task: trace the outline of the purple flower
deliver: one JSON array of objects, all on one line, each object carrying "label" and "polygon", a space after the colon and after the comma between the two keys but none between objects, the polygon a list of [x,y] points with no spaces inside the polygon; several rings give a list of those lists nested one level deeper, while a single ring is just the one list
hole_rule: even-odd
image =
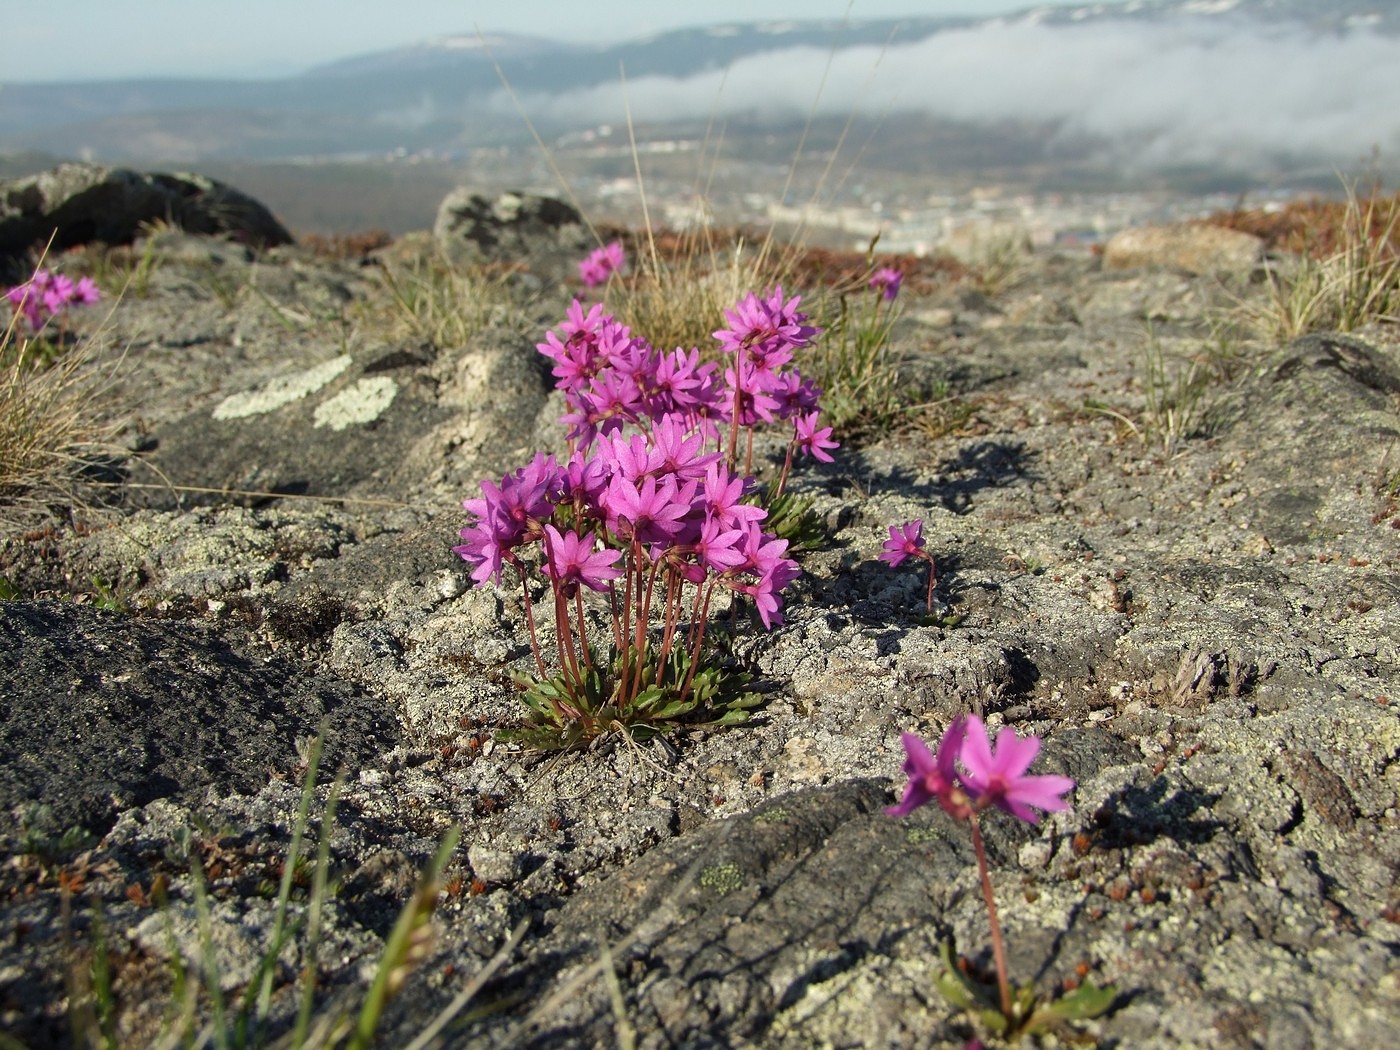
[{"label": "purple flower", "polygon": [[773,368],[790,359],[792,351],[810,346],[821,329],[806,324],[807,316],[796,310],[800,296],[785,301],[782,286],[776,286],[765,299],[752,292],[724,315],[730,327],[713,333],[724,352],[747,351],[754,362],[762,367]]},{"label": "purple flower", "polygon": [[564,597],[573,597],[580,585],[596,591],[606,591],[606,582],[621,575],[623,571],[612,564],[622,557],[622,551],[607,549],[594,551],[594,536],[590,533],[580,538],[572,529],[562,535],[551,525],[545,525],[545,533],[548,558],[543,571],[557,582]]},{"label": "purple flower", "polygon": [[666,544],[684,529],[684,519],[689,512],[691,501],[697,488],[697,482],[688,481],[678,488],[675,478],[670,476],[663,477],[660,482],[653,476],[643,477],[639,486],[618,475],[614,475],[604,496],[609,528],[615,534],[634,537],[644,545]]},{"label": "purple flower", "polygon": [[703,477],[708,468],[722,458],[719,453],[707,453],[703,452],[704,438],[699,432],[689,429],[674,414],[662,417],[653,428],[651,436],[654,452],[660,459],[660,469],[683,479],[697,479]]},{"label": "purple flower", "polygon": [[971,715],[967,720],[967,735],[959,756],[966,771],[960,778],[965,789],[976,801],[978,809],[992,804],[1027,823],[1037,823],[1038,817],[1032,808],[1047,811],[1068,810],[1068,804],[1061,796],[1075,787],[1074,779],[1058,775],[1027,775],[1026,771],[1040,751],[1041,741],[1036,735],[1020,738],[1012,727],[1003,727],[997,735],[995,752],[989,742],[982,719]]},{"label": "purple flower", "polygon": [[822,462],[833,462],[833,457],[825,450],[839,448],[839,442],[831,440],[832,427],[817,428],[819,413],[814,411],[797,417],[794,422],[797,446],[798,450]]},{"label": "purple flower", "polygon": [[805,412],[817,411],[822,391],[812,381],[801,376],[796,369],[788,369],[778,374],[770,385],[769,392],[779,403],[779,417],[785,419],[791,418]]},{"label": "purple flower", "polygon": [[869,279],[869,287],[878,291],[886,301],[892,301],[898,296],[904,275],[898,270],[887,267],[883,267],[876,270]]},{"label": "purple flower", "polygon": [[739,549],[746,535],[741,529],[728,529],[713,517],[702,524],[699,535],[690,547],[690,554],[694,557],[696,564],[689,567],[700,571],[686,573],[688,579],[698,584],[704,577],[704,570],[709,569],[722,574],[743,564],[747,556]]},{"label": "purple flower", "polygon": [[891,816],[901,817],[936,799],[944,809],[955,816],[965,817],[969,811],[966,797],[960,794],[956,761],[963,746],[968,722],[967,717],[959,716],[948,727],[940,741],[936,757],[916,734],[905,732],[901,738],[906,754],[903,771],[909,779],[901,803],[884,811]]},{"label": "purple flower", "polygon": [[471,575],[478,585],[483,585],[492,580],[498,585],[502,582],[503,560],[510,546],[495,529],[481,525],[476,525],[462,528],[459,534],[464,543],[451,549],[472,566]]},{"label": "purple flower", "polygon": [[710,465],[706,472],[703,483],[702,506],[707,517],[723,525],[744,528],[748,523],[763,520],[768,514],[764,508],[742,502],[745,493],[745,479],[732,477],[724,463],[718,462]]},{"label": "purple flower", "polygon": [[922,536],[922,521],[917,519],[898,526],[889,526],[890,539],[885,542],[879,558],[893,567],[897,566],[908,557],[923,557],[924,540]]},{"label": "purple flower", "polygon": [[92,278],[86,276],[79,279],[75,285],[69,301],[79,305],[93,305],[101,299],[101,293]]},{"label": "purple flower", "polygon": [[625,252],[620,242],[614,241],[593,251],[578,263],[579,276],[584,284],[591,287],[604,283],[612,273],[620,271],[625,263]]},{"label": "purple flower", "polygon": [[679,348],[671,353],[660,356],[652,376],[652,387],[648,395],[648,412],[655,420],[675,412],[686,413],[700,406],[708,398],[707,389],[713,386],[712,377],[717,368],[714,363],[701,364],[699,350],[694,348],[688,352]]},{"label": "purple flower", "polygon": [[91,278],[85,277],[76,282],[65,275],[40,269],[35,271],[30,280],[7,290],[4,297],[10,302],[14,312],[22,315],[30,328],[36,330],[72,305],[87,305],[100,300],[100,292]]}]

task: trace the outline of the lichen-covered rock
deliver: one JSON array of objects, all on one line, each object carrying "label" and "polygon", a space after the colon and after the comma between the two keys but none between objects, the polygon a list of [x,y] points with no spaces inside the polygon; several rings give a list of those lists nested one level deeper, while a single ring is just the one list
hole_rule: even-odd
[{"label": "lichen-covered rock", "polygon": [[[17,936],[0,949],[2,1022],[33,1046],[66,1038],[58,881],[81,871],[101,904],[125,996],[123,1021],[134,1045],[159,1042],[162,933],[148,894],[167,883],[178,952],[191,948],[192,864],[211,864],[212,937],[232,995],[269,935],[266,904],[299,802],[289,752],[320,697],[346,697],[393,715],[399,743],[376,755],[368,720],[331,719],[365,750],[346,774],[328,847],[339,890],[323,915],[320,989],[354,998],[442,834],[460,827],[424,958],[384,1013],[384,1044],[408,1044],[528,916],[532,925],[448,1045],[613,1045],[622,1015],[640,1045],[961,1046],[980,1032],[932,991],[938,941],[952,934],[974,973],[990,968],[986,918],[966,831],[932,806],[898,822],[881,812],[900,782],[902,730],[933,737],[960,711],[1044,738],[1035,769],[1074,777],[1073,808],[1029,827],[992,813],[985,823],[1013,975],[1048,994],[1084,974],[1123,993],[1087,1036],[1130,1047],[1387,1046],[1400,1021],[1394,963],[1400,847],[1400,495],[1392,447],[1400,435],[1400,347],[1392,326],[1220,346],[1219,311],[1266,290],[1182,267],[1105,270],[1088,256],[1031,256],[1004,291],[933,290],[900,318],[894,351],[901,384],[937,393],[917,429],[848,436],[834,465],[794,469],[791,482],[826,526],[823,549],[804,553],[783,626],[764,633],[738,619],[732,651],[769,691],[750,725],[642,743],[616,736],[562,757],[530,754],[496,737],[521,716],[517,676],[534,672],[522,586],[476,588],[452,548],[479,480],[524,465],[538,448],[559,451],[559,403],[523,324],[488,327],[454,345],[376,335],[384,293],[371,276],[280,251],[251,262],[189,240],[109,322],[128,350],[120,388],[143,406],[132,479],[150,462],[182,485],[213,488],[303,478],[311,500],[247,496],[260,505],[135,509],[139,488],[67,525],[0,539],[0,573],[25,594],[83,595],[105,579],[132,613],[112,617],[29,599],[0,610],[20,642],[0,649],[0,695],[40,698],[12,750],[11,797],[23,803],[31,770],[57,768],[80,726],[95,724],[126,750],[81,750],[84,794],[110,831],[64,851],[58,819],[14,847],[0,884]],[[919,517],[940,571],[929,618],[923,573],[876,560],[889,525]],[[285,1032],[296,1012],[302,941],[276,967],[271,1029]],[[114,717],[176,710],[201,724],[107,730]],[[537,284],[536,331],[561,319],[568,296]],[[1203,358],[1229,379],[1178,385]],[[601,967],[601,939],[612,951],[620,1016]],[[755,461],[778,470],[782,449],[759,442]],[[546,264],[565,274],[575,257],[561,247]],[[536,601],[545,661],[555,647]],[[312,837],[329,792],[316,790]],[[172,767],[186,780],[152,788]]]},{"label": "lichen-covered rock", "polygon": [[588,229],[575,207],[554,198],[511,191],[492,199],[463,186],[450,193],[440,204],[433,231],[435,241],[450,259],[523,263],[532,270],[555,281],[577,273],[572,268],[577,258],[594,245]]}]

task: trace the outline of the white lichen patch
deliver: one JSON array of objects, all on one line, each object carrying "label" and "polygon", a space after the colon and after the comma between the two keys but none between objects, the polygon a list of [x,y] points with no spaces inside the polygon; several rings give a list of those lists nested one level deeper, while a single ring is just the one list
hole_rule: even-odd
[{"label": "white lichen patch", "polygon": [[231,420],[266,414],[305,397],[325,386],[345,371],[353,363],[350,355],[343,355],[304,371],[277,377],[255,390],[232,395],[224,399],[213,411],[214,420]]},{"label": "white lichen patch", "polygon": [[331,398],[316,408],[314,415],[314,426],[327,427],[335,431],[341,431],[351,426],[367,424],[377,419],[392,402],[398,390],[398,384],[392,379],[385,376],[359,379],[354,385]]}]

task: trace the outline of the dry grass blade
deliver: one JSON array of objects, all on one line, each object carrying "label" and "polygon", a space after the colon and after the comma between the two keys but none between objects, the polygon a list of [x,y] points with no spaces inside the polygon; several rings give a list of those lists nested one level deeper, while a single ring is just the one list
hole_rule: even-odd
[{"label": "dry grass blade", "polygon": [[1248,310],[1255,328],[1287,340],[1315,330],[1352,331],[1372,322],[1400,322],[1400,195],[1385,195],[1374,191],[1363,199],[1349,183],[1344,203],[1300,202],[1275,215],[1238,212],[1216,218],[1220,224],[1261,234],[1269,244],[1298,254],[1289,266],[1269,268],[1270,295],[1267,305]]},{"label": "dry grass blade", "polygon": [[0,337],[0,527],[15,524],[44,511],[48,504],[58,499],[75,499],[82,476],[100,457],[122,453],[111,445],[120,425],[112,418],[104,397],[110,373],[99,364],[91,340],[69,350],[44,368],[36,362],[37,342],[19,334],[13,321]]},{"label": "dry grass blade", "polygon": [[458,994],[416,1038],[404,1050],[426,1050],[453,1019],[504,964],[522,940],[529,926],[528,917],[519,922],[504,945],[495,953],[484,968],[474,976]]}]

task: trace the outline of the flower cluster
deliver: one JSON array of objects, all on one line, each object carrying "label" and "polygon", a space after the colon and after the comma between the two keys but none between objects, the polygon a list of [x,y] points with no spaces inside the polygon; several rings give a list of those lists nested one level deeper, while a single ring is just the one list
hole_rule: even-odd
[{"label": "flower cluster", "polygon": [[[787,459],[774,494],[779,495],[795,452],[830,462],[831,428],[820,425],[819,390],[790,365],[796,352],[810,345],[818,332],[779,287],[765,296],[749,295],[726,315],[730,326],[715,333],[729,367],[702,361],[699,349],[659,352],[598,306],[571,303],[565,321],[539,345],[565,398],[568,453],[563,458],[542,454],[498,483],[483,481],[481,497],[463,503],[471,517],[455,550],[470,565],[477,584],[501,583],[508,565],[521,579],[539,674],[546,674],[535,631],[529,583],[543,576],[553,592],[561,683],[545,695],[550,714],[560,726],[587,716],[595,668],[612,675],[605,702],[624,725],[641,703],[668,698],[661,711],[688,704],[705,637],[711,602],[718,590],[749,599],[767,629],[783,622],[781,593],[800,573],[784,539],[763,528],[770,512],[755,502],[757,486],[749,475],[755,425],[789,423]],[[582,600],[584,590],[606,594],[612,621],[611,660],[593,652]],[[746,432],[748,460],[740,472],[736,452],[740,431]],[[659,642],[650,639],[653,622],[659,627]]]},{"label": "flower cluster", "polygon": [[71,306],[89,305],[98,302],[101,297],[99,290],[91,278],[83,277],[75,281],[60,273],[38,269],[30,280],[8,290],[6,296],[15,314],[22,316],[32,331],[37,331],[51,319],[60,316]]},{"label": "flower cluster", "polygon": [[[728,424],[728,462],[734,469],[739,430],[750,433],[756,425],[790,422],[793,428],[791,450],[828,463],[838,443],[831,440],[832,428],[820,426],[819,400],[822,391],[790,365],[796,352],[811,345],[819,331],[797,309],[799,298],[785,299],[781,286],[762,297],[752,293],[725,314],[731,326],[713,333],[730,362],[721,374],[720,365],[702,361],[699,349],[659,351],[595,305],[586,311],[577,300],[570,306],[565,323],[537,347],[552,362],[556,385],[565,395],[567,410],[563,418],[571,448],[588,450],[598,439],[634,426],[649,432],[659,420],[668,419],[705,443],[721,440],[723,424]],[[745,470],[752,466],[750,441]]]},{"label": "flower cluster", "polygon": [[885,811],[892,816],[904,816],[928,802],[937,801],[946,812],[962,820],[993,805],[1028,823],[1035,823],[1038,817],[1034,810],[1055,811],[1069,808],[1060,796],[1074,788],[1074,780],[1060,775],[1026,775],[1040,748],[1040,739],[1034,735],[1021,739],[1011,727],[1002,727],[993,749],[982,720],[976,716],[957,717],[944,733],[935,756],[921,738],[909,732],[901,735],[906,754],[903,770],[909,779],[901,802]]},{"label": "flower cluster", "polygon": [[620,271],[625,264],[625,250],[619,241],[613,241],[606,245],[594,250],[578,263],[580,280],[589,288],[605,283],[611,274]]}]

